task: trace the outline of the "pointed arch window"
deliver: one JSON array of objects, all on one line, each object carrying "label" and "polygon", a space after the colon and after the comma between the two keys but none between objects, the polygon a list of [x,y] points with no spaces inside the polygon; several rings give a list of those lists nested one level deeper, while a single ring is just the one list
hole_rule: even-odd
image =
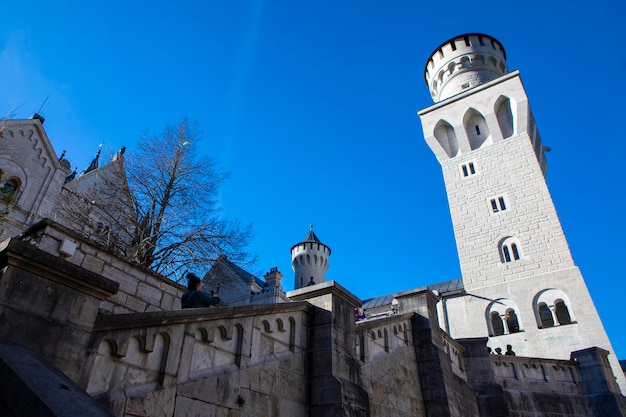
[{"label": "pointed arch window", "polygon": [[497,100],[495,108],[496,116],[500,130],[504,139],[513,136],[514,132],[514,121],[511,103],[510,99],[504,96],[502,96]]},{"label": "pointed arch window", "polygon": [[456,157],[459,153],[459,147],[458,142],[454,128],[450,124],[444,120],[440,120],[436,125],[434,130],[434,134],[435,138],[438,142],[448,157]]},{"label": "pointed arch window", "polygon": [[482,146],[491,144],[491,137],[485,117],[480,113],[474,109],[469,109],[464,117],[464,125],[470,147],[473,150],[481,148]]}]

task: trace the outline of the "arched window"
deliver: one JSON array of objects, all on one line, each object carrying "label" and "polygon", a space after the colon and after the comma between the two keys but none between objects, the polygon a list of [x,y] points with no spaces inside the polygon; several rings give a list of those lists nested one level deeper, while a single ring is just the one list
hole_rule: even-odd
[{"label": "arched window", "polygon": [[503,322],[498,312],[492,312],[491,315],[491,324],[494,336],[504,335],[504,327]]},{"label": "arched window", "polygon": [[513,116],[510,99],[506,97],[502,96],[498,100],[496,104],[496,116],[503,138],[507,138],[513,136],[514,131]]},{"label": "arched window", "polygon": [[473,150],[480,148],[481,146],[491,144],[491,136],[484,116],[474,109],[469,109],[464,117],[464,125],[470,147]]},{"label": "arched window", "polygon": [[569,299],[564,291],[557,289],[544,289],[535,295],[533,302],[538,328],[549,328],[564,325],[576,324],[575,318],[569,308],[570,304]]},{"label": "arched window", "polygon": [[511,261],[510,252],[508,246],[504,245],[506,246],[503,246],[502,250],[504,258],[504,262],[509,262]]},{"label": "arched window", "polygon": [[453,62],[448,65],[448,70],[451,75],[454,71],[456,66],[457,65]]},{"label": "arched window", "polygon": [[6,202],[13,202],[16,198],[20,188],[20,183],[19,179],[15,177],[11,177],[6,180],[0,189],[0,198]]},{"label": "arched window", "polygon": [[521,259],[521,247],[518,241],[513,237],[507,237],[502,239],[499,246],[500,255],[502,263],[508,263],[517,260]]},{"label": "arched window", "polygon": [[511,246],[511,250],[513,255],[513,259],[515,260],[519,260],[520,258],[518,249],[516,243],[512,243]]},{"label": "arched window", "polygon": [[509,333],[516,333],[520,331],[519,321],[518,320],[517,315],[513,309],[508,309],[506,312],[506,318],[507,326]]},{"label": "arched window", "polygon": [[562,300],[557,300],[555,303],[555,311],[557,319],[560,325],[572,324],[572,322],[569,310],[566,305]]},{"label": "arched window", "polygon": [[539,315],[540,321],[541,319],[541,324],[543,328],[553,327],[554,325],[554,319],[552,315],[552,313],[548,306],[544,303],[540,303],[538,307]]},{"label": "arched window", "polygon": [[443,149],[448,157],[454,157],[458,155],[459,149],[457,138],[453,127],[447,122],[443,120],[440,120],[435,127],[434,131],[434,135],[436,139]]},{"label": "arched window", "polygon": [[490,336],[496,336],[515,333],[523,331],[522,322],[516,313],[519,309],[515,301],[508,299],[496,299],[490,303],[486,311],[486,318],[488,321],[488,328]]}]

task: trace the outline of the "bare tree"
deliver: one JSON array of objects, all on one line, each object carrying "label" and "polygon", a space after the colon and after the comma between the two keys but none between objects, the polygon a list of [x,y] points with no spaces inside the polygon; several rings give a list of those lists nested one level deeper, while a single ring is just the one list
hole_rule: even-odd
[{"label": "bare tree", "polygon": [[220,186],[228,175],[218,170],[213,159],[198,154],[200,135],[196,127],[184,118],[179,124],[166,126],[165,131],[157,136],[145,135],[138,140],[137,150],[124,156],[119,151],[112,162],[67,184],[62,206],[71,223],[76,227],[78,222],[83,225],[83,233],[124,255],[132,261],[167,276],[180,278],[185,270],[191,269],[204,273],[221,254],[227,255],[232,261],[244,266],[254,264],[256,258],[245,250],[253,233],[251,225],[243,226],[238,222],[224,218],[216,200]]},{"label": "bare tree", "polygon": [[127,159],[126,167],[130,192],[133,198],[133,211],[136,215],[137,222],[133,235],[133,241],[128,254],[138,263],[170,277],[184,269],[197,269],[205,271],[221,254],[225,254],[236,263],[249,265],[255,260],[245,250],[252,233],[251,226],[242,227],[239,222],[225,219],[216,204],[216,199],[220,186],[228,175],[218,170],[213,160],[206,156],[200,157],[197,152],[200,136],[196,127],[184,118],[179,124],[166,126],[165,131],[159,136],[145,135],[139,140],[136,153]]}]

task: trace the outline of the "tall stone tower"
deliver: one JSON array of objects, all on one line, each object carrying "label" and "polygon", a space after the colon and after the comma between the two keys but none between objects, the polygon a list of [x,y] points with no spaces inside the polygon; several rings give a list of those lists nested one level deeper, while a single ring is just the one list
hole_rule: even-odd
[{"label": "tall stone tower", "polygon": [[314,233],[311,224],[310,230],[301,242],[291,247],[292,267],[295,273],[294,280],[294,289],[298,289],[307,286],[325,282],[325,277],[329,264],[330,248],[322,243]]},{"label": "tall stone tower", "polygon": [[[490,336],[489,345],[494,348],[511,344],[518,355],[567,358],[572,351],[597,345],[614,353],[580,272],[573,260],[545,180],[547,165],[543,145],[518,71],[507,72],[505,50],[495,38],[481,34],[467,34],[450,39],[439,46],[428,59],[424,72],[425,80],[435,104],[418,112],[426,141],[441,164],[449,202],[465,292],[441,296],[442,323],[449,323],[448,331],[454,338]],[[626,389],[626,380],[613,353],[609,358],[624,393]]]}]

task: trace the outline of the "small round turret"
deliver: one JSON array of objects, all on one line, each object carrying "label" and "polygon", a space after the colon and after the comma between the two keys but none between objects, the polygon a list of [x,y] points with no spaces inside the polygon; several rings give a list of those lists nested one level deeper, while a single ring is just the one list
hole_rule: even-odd
[{"label": "small round turret", "polygon": [[433,52],[427,61],[424,72],[425,81],[435,102],[439,102],[464,91],[490,81],[507,73],[506,56],[504,49],[496,39],[484,34],[473,33],[458,36],[443,43]]},{"label": "small round turret", "polygon": [[325,282],[325,275],[329,265],[329,258],[331,251],[329,247],[325,245],[320,241],[312,230],[312,224],[310,230],[301,242],[291,247],[292,267],[295,273],[294,282],[294,289],[298,289],[304,287]]}]

